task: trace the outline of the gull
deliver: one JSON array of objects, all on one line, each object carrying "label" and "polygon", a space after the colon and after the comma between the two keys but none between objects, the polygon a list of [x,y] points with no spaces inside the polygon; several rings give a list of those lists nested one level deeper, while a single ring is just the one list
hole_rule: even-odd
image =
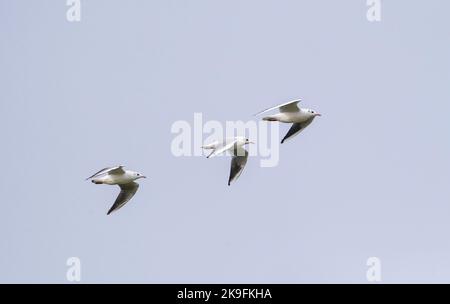
[{"label": "gull", "polygon": [[290,139],[297,135],[307,127],[316,117],[321,115],[313,110],[304,108],[299,108],[298,103],[302,100],[294,100],[268,109],[266,109],[254,115],[257,116],[275,109],[279,109],[280,113],[273,115],[268,116],[263,118],[263,120],[268,121],[277,121],[285,123],[293,123],[290,129],[281,142],[282,145],[287,139]]},{"label": "gull", "polygon": [[135,181],[141,178],[146,178],[145,176],[137,172],[126,170],[124,170],[124,166],[116,166],[102,169],[93,175],[87,178],[86,180],[91,180],[95,184],[118,185],[121,190],[116,200],[112,206],[109,210],[107,214],[108,215],[124,206],[135,194],[140,186]]},{"label": "gull", "polygon": [[248,151],[243,148],[247,144],[253,143],[248,139],[244,137],[236,137],[234,138],[228,138],[222,141],[223,142],[216,141],[210,144],[202,146],[203,149],[213,150],[206,158],[210,158],[222,153],[226,152],[230,152],[232,154],[232,158],[229,178],[228,182],[228,186],[230,186],[232,182],[238,179],[242,172],[247,162],[248,156]]}]

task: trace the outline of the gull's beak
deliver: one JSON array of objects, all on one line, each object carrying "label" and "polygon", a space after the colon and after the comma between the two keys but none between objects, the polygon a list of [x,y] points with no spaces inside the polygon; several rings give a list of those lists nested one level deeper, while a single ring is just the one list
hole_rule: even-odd
[{"label": "gull's beak", "polygon": [[321,117],[323,115],[319,113],[318,113],[315,115]]},{"label": "gull's beak", "polygon": [[247,142],[250,144],[255,144],[255,142],[251,141]]}]

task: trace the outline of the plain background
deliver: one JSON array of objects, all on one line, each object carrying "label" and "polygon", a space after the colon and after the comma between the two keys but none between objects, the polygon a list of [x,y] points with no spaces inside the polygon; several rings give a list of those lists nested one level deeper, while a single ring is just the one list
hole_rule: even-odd
[{"label": "plain background", "polygon": [[[366,0],[216,1],[198,0],[124,1],[110,0],[82,1],[82,20],[78,23],[67,22],[65,1],[0,0],[0,127],[2,173],[0,179],[0,282],[66,282],[67,258],[75,256],[82,260],[82,282],[272,283],[331,282],[366,282],[367,259],[373,256],[381,258],[383,282],[450,282],[449,98],[450,62],[450,2],[446,0],[411,0],[383,1],[381,23],[368,23]],[[192,121],[194,112],[202,112],[205,120],[251,120],[254,112],[294,98],[302,98],[305,105],[323,113],[304,133],[280,147],[280,164],[274,168],[260,168],[258,158],[250,159],[242,177],[231,187],[227,186],[229,158],[174,157],[170,152],[172,122],[179,120]],[[105,216],[119,188],[93,185],[83,179],[103,167],[121,163],[150,177],[142,182],[136,197],[116,214]],[[280,132],[284,135],[289,126],[282,125]]]}]

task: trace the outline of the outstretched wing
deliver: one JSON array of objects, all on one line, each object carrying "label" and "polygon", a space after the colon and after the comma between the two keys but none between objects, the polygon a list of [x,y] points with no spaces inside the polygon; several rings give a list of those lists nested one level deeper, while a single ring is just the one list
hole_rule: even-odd
[{"label": "outstretched wing", "polygon": [[234,153],[235,152],[231,162],[230,177],[229,175],[228,185],[230,186],[232,182],[239,178],[247,162],[248,156],[248,151],[240,147],[240,148],[235,149]]},{"label": "outstretched wing", "polygon": [[222,153],[232,148],[237,142],[237,140],[234,140],[228,143],[229,144],[224,144],[223,146],[218,148],[211,153],[207,158],[210,158]]},{"label": "outstretched wing", "polygon": [[257,116],[263,114],[263,113],[271,111],[275,109],[279,109],[281,113],[286,112],[298,112],[299,110],[298,103],[302,101],[300,100],[295,100],[279,105],[266,109],[254,115]]},{"label": "outstretched wing", "polygon": [[287,140],[297,135],[303,130],[313,121],[314,117],[302,123],[294,123],[291,127],[288,132],[280,143],[282,144]]},{"label": "outstretched wing", "polygon": [[123,169],[124,166],[118,166],[114,167],[108,167],[101,170],[91,176],[85,179],[88,180],[95,177],[106,174],[121,174],[125,173]]},{"label": "outstretched wing", "polygon": [[107,214],[109,215],[111,213],[119,209],[125,205],[136,193],[140,185],[134,182],[130,183],[121,185],[118,186],[121,188],[121,191],[115,202],[109,210]]}]

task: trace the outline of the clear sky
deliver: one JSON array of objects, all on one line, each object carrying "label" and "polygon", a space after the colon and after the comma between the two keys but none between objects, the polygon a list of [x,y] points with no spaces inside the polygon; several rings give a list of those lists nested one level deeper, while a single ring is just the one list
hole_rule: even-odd
[{"label": "clear sky", "polygon": [[[366,0],[302,0],[152,1],[82,0],[82,22],[67,22],[65,1],[0,1],[0,158],[2,163],[0,229],[0,282],[66,282],[66,259],[78,256],[82,262],[82,282],[250,283],[366,282],[367,258],[378,257],[382,262],[382,282],[450,282],[450,138],[449,134],[450,88],[450,2],[446,0],[411,0],[383,1],[381,23],[368,23]],[[243,174],[231,188],[227,186],[229,158],[174,157],[170,149],[172,124],[178,120],[192,121],[194,112],[202,113],[205,120],[251,120],[257,111],[294,98],[302,98],[305,105],[323,113],[305,132],[280,147],[280,164],[275,168],[260,168],[258,158],[250,158]],[[93,185],[83,179],[105,166],[121,164],[147,175],[134,199],[117,213],[105,216],[118,193],[118,187]],[[279,128],[283,136],[289,126],[283,125]]]}]

